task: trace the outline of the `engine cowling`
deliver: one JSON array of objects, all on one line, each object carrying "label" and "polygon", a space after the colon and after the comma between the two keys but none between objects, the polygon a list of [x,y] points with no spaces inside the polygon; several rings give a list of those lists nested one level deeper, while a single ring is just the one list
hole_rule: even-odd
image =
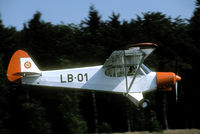
[{"label": "engine cowling", "polygon": [[156,72],[157,76],[157,88],[162,91],[172,91],[172,90],[176,83],[177,82],[181,80],[181,77],[172,72]]}]

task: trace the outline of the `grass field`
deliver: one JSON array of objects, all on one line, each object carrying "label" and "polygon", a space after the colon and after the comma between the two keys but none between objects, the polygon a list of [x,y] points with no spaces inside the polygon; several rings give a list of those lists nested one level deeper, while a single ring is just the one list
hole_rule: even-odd
[{"label": "grass field", "polygon": [[138,132],[132,132],[118,133],[111,133],[114,134],[200,134],[200,130],[198,129],[177,129],[175,130],[165,130],[161,132],[150,132],[146,131]]}]

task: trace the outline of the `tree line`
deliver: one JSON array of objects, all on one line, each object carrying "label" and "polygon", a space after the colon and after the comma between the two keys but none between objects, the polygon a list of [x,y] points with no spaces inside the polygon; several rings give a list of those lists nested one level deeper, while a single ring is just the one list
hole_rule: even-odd
[{"label": "tree line", "polygon": [[[0,96],[0,133],[8,134],[17,133],[32,133],[37,134],[45,133],[49,134],[78,133],[82,133],[95,132],[97,127],[99,132],[117,132],[145,130],[151,131],[164,129],[166,125],[163,112],[164,103],[167,107],[166,109],[169,128],[199,128],[199,117],[198,99],[200,95],[198,80],[200,64],[198,64],[200,55],[200,40],[199,36],[200,32],[200,1],[197,0],[195,9],[193,15],[190,19],[183,19],[180,17],[172,18],[160,12],[148,12],[128,21],[127,20],[119,21],[120,14],[113,12],[108,20],[103,20],[94,6],[90,6],[88,16],[77,25],[73,24],[59,24],[55,25],[50,22],[42,21],[42,13],[36,12],[30,20],[25,23],[22,30],[17,31],[15,27],[5,27],[1,18],[0,19]],[[144,63],[154,71],[168,71],[175,72],[183,78],[179,85],[179,100],[175,103],[175,93],[156,93],[154,105],[150,111],[138,111],[136,107],[123,96],[107,93],[96,93],[96,102],[98,125],[96,127],[92,96],[91,92],[82,92],[71,90],[64,90],[55,88],[33,87],[18,85],[9,83],[6,77],[7,66],[12,55],[16,50],[21,49],[27,51],[41,70],[57,69],[75,67],[103,64],[107,57],[115,50],[120,49],[129,44],[137,43],[150,42],[158,44],[158,47]]]}]

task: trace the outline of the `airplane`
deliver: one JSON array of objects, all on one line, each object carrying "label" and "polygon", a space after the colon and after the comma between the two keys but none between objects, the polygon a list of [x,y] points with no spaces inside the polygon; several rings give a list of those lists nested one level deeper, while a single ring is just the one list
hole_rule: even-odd
[{"label": "airplane", "polygon": [[137,44],[132,44],[125,47],[125,49],[117,50],[112,53],[109,58],[105,61],[104,65],[76,68],[56,70],[41,71],[26,52],[22,50],[17,50],[13,55],[9,63],[7,73],[7,77],[10,82],[18,83],[26,85],[41,86],[59,87],[63,87],[67,89],[77,89],[86,91],[90,90],[117,93],[121,94],[125,96],[129,99],[138,107],[145,108],[149,107],[150,103],[148,99],[144,98],[144,94],[149,92],[158,90],[161,91],[171,91],[175,88],[177,92],[177,82],[181,80],[181,77],[172,72],[155,72],[151,71],[148,67],[143,64],[144,60],[156,49],[158,45],[153,43],[139,43]]}]

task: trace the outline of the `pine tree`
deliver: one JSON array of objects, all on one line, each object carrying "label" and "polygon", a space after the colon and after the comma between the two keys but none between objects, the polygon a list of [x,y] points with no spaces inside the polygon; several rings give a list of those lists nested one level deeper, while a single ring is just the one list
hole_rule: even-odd
[{"label": "pine tree", "polygon": [[53,134],[52,130],[51,129],[51,125],[48,121],[46,116],[46,112],[44,107],[42,106],[40,102],[34,99],[31,99],[21,104],[22,110],[22,115],[21,120],[22,119],[24,124],[22,124],[22,128],[23,133],[34,134],[43,134],[41,133],[49,134]]},{"label": "pine tree", "polygon": [[190,34],[191,34],[195,44],[193,45],[197,46],[198,49],[200,49],[200,44],[199,46],[200,42],[200,39],[198,35],[199,35],[200,31],[200,0],[197,0],[196,3],[196,8],[191,19],[190,20],[190,31],[191,29]]},{"label": "pine tree", "polygon": [[60,126],[59,127],[59,133],[62,134],[83,134],[87,132],[87,127],[86,122],[82,119],[79,108],[79,102],[78,97],[76,92],[70,92],[72,93],[64,94],[60,95],[60,103],[57,108],[58,109]]}]

